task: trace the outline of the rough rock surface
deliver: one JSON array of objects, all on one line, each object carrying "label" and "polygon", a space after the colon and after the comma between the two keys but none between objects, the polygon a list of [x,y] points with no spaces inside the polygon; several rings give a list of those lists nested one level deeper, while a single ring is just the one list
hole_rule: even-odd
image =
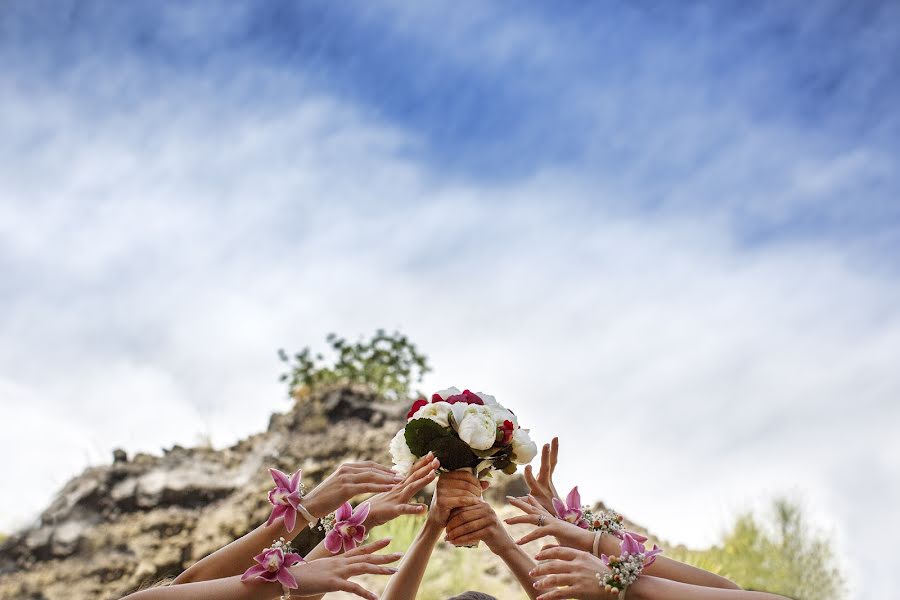
[{"label": "rough rock surface", "polygon": [[[112,464],[90,468],[67,483],[40,517],[39,523],[8,538],[0,547],[0,598],[31,600],[113,599],[177,574],[193,562],[242,535],[265,520],[270,510],[264,492],[272,486],[266,468],[273,466],[289,472],[302,467],[304,481],[314,485],[342,462],[372,459],[389,465],[388,443],[403,422],[407,406],[387,403],[378,397],[358,390],[335,389],[304,400],[286,413],[273,415],[267,430],[224,449],[174,447],[159,456],[140,454],[130,458],[115,450]],[[491,497],[498,499],[508,492],[520,494],[525,490],[520,477],[502,478],[491,491]],[[316,543],[308,529],[295,543],[303,552]]]}]

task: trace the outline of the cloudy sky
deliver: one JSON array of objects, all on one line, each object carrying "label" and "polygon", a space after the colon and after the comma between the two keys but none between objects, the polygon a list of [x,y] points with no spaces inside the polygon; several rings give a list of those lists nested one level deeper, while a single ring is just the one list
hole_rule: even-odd
[{"label": "cloudy sky", "polygon": [[[698,546],[713,543],[737,513],[785,494],[802,502],[820,529],[836,537],[849,569],[867,565],[853,598],[889,597],[896,590],[897,554],[871,555],[900,536],[900,216],[900,5],[886,2],[652,2],[527,4],[502,2],[79,2],[19,0],[0,6],[0,444],[0,530],[29,524],[63,483],[86,466],[109,461],[113,447],[150,451],[208,436],[219,446],[265,428],[270,412],[288,408],[275,350],[320,344],[329,330],[353,338],[381,327],[403,330],[429,354],[435,367],[425,387],[456,385],[488,391],[515,408],[538,439],[563,435],[560,485],[606,501],[669,540]],[[627,475],[608,480],[601,458],[629,449],[636,460]]]}]

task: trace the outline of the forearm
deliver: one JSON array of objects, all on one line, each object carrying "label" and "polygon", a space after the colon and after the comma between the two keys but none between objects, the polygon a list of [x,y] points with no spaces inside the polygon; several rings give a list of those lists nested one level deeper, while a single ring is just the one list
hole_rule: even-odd
[{"label": "forearm", "polygon": [[294,529],[289,533],[281,519],[269,525],[261,525],[245,535],[193,564],[175,579],[174,584],[183,584],[223,578],[241,574],[254,564],[253,558],[263,549],[269,547],[273,541],[282,537],[289,541],[294,539],[308,523],[302,516],[298,515]]},{"label": "forearm", "polygon": [[535,568],[536,564],[534,560],[519,546],[515,544],[513,540],[507,536],[508,542],[506,540],[490,545],[489,546],[492,552],[501,558],[514,575],[530,598],[535,599],[540,594],[534,587],[535,580],[530,574],[531,570]]},{"label": "forearm", "polygon": [[693,585],[652,576],[644,575],[628,588],[624,600],[788,600],[782,596],[763,592],[756,592],[737,589],[725,589]]},{"label": "forearm", "polygon": [[143,590],[127,596],[124,600],[272,600],[281,596],[283,590],[280,584],[276,582],[250,581],[242,582],[239,576],[185,584],[176,584]]},{"label": "forearm", "polygon": [[[660,555],[656,557],[655,562],[644,569],[644,573],[649,576],[703,587],[740,590],[739,586],[726,578],[696,567]],[[600,551],[608,555],[617,555],[621,552],[619,540],[605,533],[601,538]]]},{"label": "forearm", "polygon": [[427,519],[424,525],[402,560],[399,566],[399,571],[391,577],[385,590],[381,596],[381,600],[414,600],[422,580],[432,552],[440,537],[443,527]]}]

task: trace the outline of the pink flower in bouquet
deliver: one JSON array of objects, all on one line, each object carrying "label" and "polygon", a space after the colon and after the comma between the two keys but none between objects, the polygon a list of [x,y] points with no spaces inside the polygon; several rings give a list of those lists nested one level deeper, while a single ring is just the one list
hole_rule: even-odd
[{"label": "pink flower in bouquet", "polygon": [[291,477],[277,469],[270,468],[269,471],[276,485],[268,494],[268,500],[274,507],[265,525],[270,525],[279,518],[284,518],[284,523],[288,533],[293,530],[296,522],[297,510],[302,498],[301,475],[301,470],[297,470]]},{"label": "pink flower in bouquet", "polygon": [[584,518],[584,512],[581,506],[580,494],[576,485],[568,495],[565,503],[554,497],[552,501],[558,517],[563,520],[585,529],[589,529],[589,524]]},{"label": "pink flower in bouquet", "polygon": [[352,509],[349,502],[345,502],[335,513],[335,521],[333,529],[325,536],[325,546],[331,553],[338,553],[342,550],[351,550],[364,540],[366,529],[363,524],[369,514],[370,504],[366,502]]},{"label": "pink flower in bouquet", "polygon": [[298,587],[297,581],[288,568],[305,561],[299,554],[292,552],[285,553],[281,547],[273,547],[265,550],[254,558],[257,564],[249,568],[241,577],[241,581],[255,578],[270,582],[279,582],[290,589],[294,589]]},{"label": "pink flower in bouquet", "polygon": [[504,447],[510,444],[512,441],[515,429],[515,424],[510,420],[504,420],[502,424],[498,428],[499,445]]},{"label": "pink flower in bouquet", "polygon": [[485,404],[481,397],[467,389],[460,392],[455,388],[449,388],[451,389],[446,391],[454,391],[458,393],[451,394],[444,398],[441,394],[437,393],[432,396],[432,402],[437,402],[444,401],[450,404],[456,404],[457,402],[461,402],[467,404],[483,405]]},{"label": "pink flower in bouquet", "polygon": [[408,421],[418,410],[429,403],[424,397],[415,401],[409,411],[406,417]]}]

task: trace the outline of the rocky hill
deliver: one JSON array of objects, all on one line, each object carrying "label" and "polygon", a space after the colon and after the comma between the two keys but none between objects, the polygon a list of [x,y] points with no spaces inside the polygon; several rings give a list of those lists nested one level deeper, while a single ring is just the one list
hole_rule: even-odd
[{"label": "rocky hill", "polygon": [[[265,468],[272,465],[288,472],[302,467],[305,481],[317,483],[342,462],[372,458],[389,465],[388,443],[402,424],[406,408],[359,390],[335,389],[297,403],[288,413],[272,415],[268,429],[225,449],[173,447],[159,456],[140,454],[130,458],[116,450],[112,464],[90,468],[66,484],[35,526],[13,535],[0,546],[0,597],[33,600],[114,599],[165,578],[175,576],[193,562],[252,529],[267,518],[269,508],[264,492],[272,485]],[[519,477],[505,479],[492,489],[496,499],[508,492],[522,493],[525,489]],[[307,529],[296,542],[302,552],[312,547],[317,541]]]}]

